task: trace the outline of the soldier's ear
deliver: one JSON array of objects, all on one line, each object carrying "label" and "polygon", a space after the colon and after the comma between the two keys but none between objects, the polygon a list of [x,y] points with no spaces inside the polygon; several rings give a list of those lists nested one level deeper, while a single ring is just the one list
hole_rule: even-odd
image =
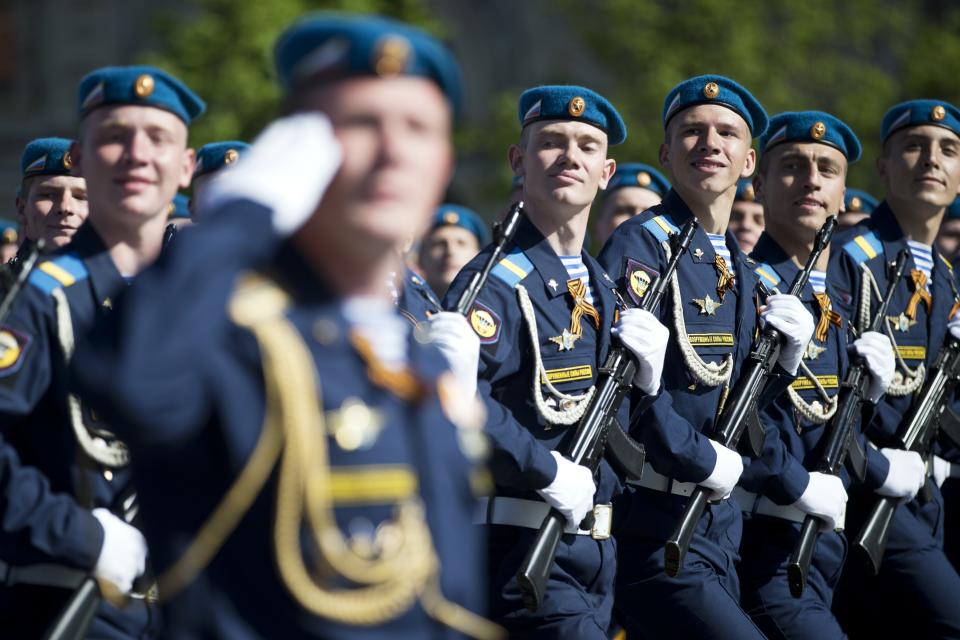
[{"label": "soldier's ear", "polygon": [[741,174],[741,178],[747,178],[753,175],[756,164],[756,151],[752,148],[750,148],[745,158],[743,170]]},{"label": "soldier's ear", "polygon": [[664,141],[660,146],[658,155],[660,164],[666,169],[668,169],[670,165],[669,162],[669,149],[668,145]]},{"label": "soldier's ear", "polygon": [[885,186],[889,187],[889,178],[887,170],[887,160],[885,156],[882,155],[876,158],[876,166],[879,176],[881,180]]},{"label": "soldier's ear", "polygon": [[522,161],[524,153],[522,148],[518,145],[514,144],[508,148],[508,160],[514,175],[523,176],[524,172]]},{"label": "soldier's ear", "polygon": [[605,190],[616,170],[616,161],[609,157],[605,162],[603,172],[599,181],[599,188]]},{"label": "soldier's ear", "polygon": [[753,184],[755,196],[755,201],[763,203],[764,188],[765,187],[763,175],[759,172],[753,177],[752,185]]},{"label": "soldier's ear", "polygon": [[180,188],[185,189],[190,187],[194,170],[196,166],[196,154],[193,148],[186,148],[184,152],[179,185]]}]

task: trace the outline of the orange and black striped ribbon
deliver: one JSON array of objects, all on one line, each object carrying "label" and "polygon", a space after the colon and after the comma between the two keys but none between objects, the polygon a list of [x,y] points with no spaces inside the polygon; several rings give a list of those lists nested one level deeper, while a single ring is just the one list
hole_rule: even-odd
[{"label": "orange and black striped ribbon", "polygon": [[828,294],[824,293],[815,293],[814,296],[819,305],[820,311],[820,317],[815,332],[816,341],[822,342],[826,341],[830,324],[839,327],[841,326],[841,316],[836,312],[832,310],[832,305]]},{"label": "orange and black striped ribbon", "polygon": [[911,271],[911,279],[913,283],[914,290],[904,313],[910,320],[915,320],[917,307],[921,300],[924,302],[929,313],[932,307],[932,302],[930,294],[926,289],[927,276],[922,270],[915,269]]},{"label": "orange and black striped ribbon", "polygon": [[719,299],[722,302],[727,291],[733,289],[735,285],[735,276],[728,268],[725,259],[719,255],[716,254],[714,264],[718,274],[718,281],[716,289]]},{"label": "orange and black striped ribbon", "polygon": [[586,300],[586,287],[583,281],[578,278],[567,280],[568,290],[572,297],[574,302],[574,307],[571,314],[570,332],[578,337],[582,335],[581,317],[585,315],[593,321],[598,331],[600,327],[600,317],[595,307]]},{"label": "orange and black striped ribbon", "polygon": [[370,343],[356,331],[351,331],[350,339],[353,346],[364,361],[367,367],[367,373],[372,383],[391,392],[399,398],[407,402],[416,401],[428,396],[428,390],[414,374],[406,367],[400,370],[394,370],[385,366],[376,355]]}]

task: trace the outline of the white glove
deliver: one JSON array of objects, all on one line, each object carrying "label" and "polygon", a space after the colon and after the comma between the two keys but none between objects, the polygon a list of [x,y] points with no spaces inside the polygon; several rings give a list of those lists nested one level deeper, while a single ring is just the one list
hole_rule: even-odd
[{"label": "white glove", "polygon": [[960,465],[954,464],[938,456],[934,455],[932,461],[932,474],[938,487],[942,487],[946,479],[960,476]]},{"label": "white glove", "polygon": [[596,489],[590,470],[569,460],[556,451],[550,452],[557,461],[557,473],[551,484],[537,492],[547,502],[565,516],[569,525],[578,528],[583,519],[593,508],[594,504],[593,499]]},{"label": "white glove", "polygon": [[717,458],[713,471],[707,479],[698,484],[713,491],[708,500],[715,501],[728,498],[739,480],[743,470],[743,462],[741,456],[736,452],[711,439],[707,440],[715,450]]},{"label": "white glove", "polygon": [[871,380],[867,391],[870,402],[875,403],[882,397],[893,378],[895,367],[895,360],[892,347],[887,336],[877,332],[868,331],[863,333],[852,345],[854,349],[864,360],[870,372]]},{"label": "white glove", "polygon": [[820,527],[822,531],[828,531],[836,529],[843,516],[848,498],[847,493],[840,478],[836,476],[819,472],[810,472],[808,485],[799,499],[794,504],[798,509],[821,519],[823,523]]},{"label": "white glove", "polygon": [[669,329],[661,324],[655,316],[648,311],[634,308],[622,311],[618,324],[611,329],[611,334],[618,337],[623,344],[633,353],[637,360],[637,370],[632,383],[646,394],[653,395],[659,390],[665,354],[669,338]]},{"label": "white glove", "polygon": [[949,320],[947,326],[949,333],[955,338],[960,339],[960,311],[955,316]]},{"label": "white glove", "polygon": [[479,338],[463,315],[453,312],[444,311],[433,315],[427,320],[427,336],[430,342],[436,345],[449,362],[451,370],[466,391],[472,396],[476,392],[480,345]]},{"label": "white glove", "polygon": [[813,317],[797,297],[784,294],[775,294],[768,297],[765,307],[761,313],[763,320],[782,333],[785,339],[781,348],[778,361],[789,374],[795,375],[804,352],[814,330],[814,324]]},{"label": "white glove", "polygon": [[341,164],[342,152],[328,119],[320,112],[292,114],[274,121],[259,135],[252,145],[229,171],[219,172],[201,195],[200,209],[211,210],[224,203],[237,198],[249,199],[262,204],[273,211],[273,226],[281,235],[288,235],[300,228],[313,213]]},{"label": "white glove", "polygon": [[135,579],[144,573],[147,550],[146,540],[136,528],[128,524],[104,508],[96,508],[92,513],[102,526],[104,533],[103,544],[94,571],[95,576],[113,583],[122,593],[127,594],[131,591]]},{"label": "white glove", "polygon": [[875,491],[880,495],[896,498],[901,498],[905,501],[912,500],[923,485],[926,477],[924,463],[919,453],[899,449],[883,448],[879,452],[888,459],[890,466],[888,474],[881,487]]}]

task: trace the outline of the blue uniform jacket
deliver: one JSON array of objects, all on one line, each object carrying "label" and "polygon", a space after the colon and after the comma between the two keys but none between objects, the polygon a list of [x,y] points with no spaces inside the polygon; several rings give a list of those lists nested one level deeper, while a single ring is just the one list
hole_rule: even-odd
[{"label": "blue uniform jacket", "polygon": [[[837,301],[845,317],[854,320],[858,317],[862,283],[862,266],[868,267],[877,283],[882,296],[888,285],[886,265],[893,262],[901,249],[908,247],[907,241],[888,205],[884,201],[866,221],[848,231],[834,241],[835,249],[828,276],[839,294]],[[896,320],[893,332],[899,353],[911,370],[923,362],[929,371],[944,341],[949,313],[955,300],[954,275],[950,264],[934,248],[934,265],[930,289],[932,310],[922,302],[917,304],[914,320],[902,316],[915,289],[909,273],[917,268],[910,256],[906,271],[898,286],[890,307],[889,317]],[[866,431],[867,436],[880,447],[893,445],[902,420],[912,404],[913,394],[897,397],[887,393],[878,405],[877,410]],[[874,313],[880,298],[872,294],[870,314]]]},{"label": "blue uniform jacket", "polygon": [[423,278],[407,267],[398,286],[398,296],[397,305],[402,314],[415,326],[419,323],[427,319],[432,315],[443,310],[442,306],[436,295]]},{"label": "blue uniform jacket", "polygon": [[[103,543],[103,531],[91,512],[93,508],[106,507],[122,517],[125,510],[123,502],[133,494],[130,467],[111,468],[97,463],[82,452],[71,423],[67,397],[68,385],[66,360],[61,344],[61,330],[55,297],[61,291],[68,304],[73,336],[82,335],[108,315],[116,297],[126,286],[95,230],[87,223],[68,247],[38,263],[16,301],[0,335],[6,342],[0,370],[0,423],[5,449],[14,448],[26,470],[10,466],[3,475],[3,526],[0,530],[0,558],[11,565],[27,565],[39,562],[54,563],[92,571]],[[134,607],[118,618],[118,611],[104,604],[100,614],[131,633],[145,620],[143,608]],[[111,428],[83,403],[81,409],[84,426],[93,436]],[[3,456],[13,461],[13,453]],[[94,623],[94,632],[102,621]]]},{"label": "blue uniform jacket", "polygon": [[[440,586],[445,597],[478,612],[482,593],[480,540],[472,521],[471,465],[459,447],[462,433],[454,424],[441,380],[451,376],[440,352],[409,337],[407,367],[400,381],[382,371],[355,344],[339,304],[293,247],[280,241],[271,227],[270,212],[254,202],[234,201],[213,212],[204,224],[184,231],[168,252],[126,293],[110,323],[94,332],[78,349],[74,370],[77,384],[114,423],[133,449],[135,470],[141,480],[142,514],[158,576],[175,563],[250,459],[263,430],[266,401],[261,351],[251,331],[233,322],[227,310],[240,273],[250,270],[264,271],[282,286],[292,302],[284,314],[309,349],[319,382],[318,398],[326,415],[328,452],[335,524],[347,539],[363,546],[393,518],[401,497],[392,494],[410,482],[422,501],[440,568]],[[449,637],[455,634],[432,619],[416,601],[390,621],[366,627],[353,627],[306,612],[292,597],[277,570],[273,549],[278,469],[274,466],[257,497],[212,561],[166,608],[169,637],[259,638],[304,637],[343,638]],[[315,574],[325,587],[356,587],[335,570],[320,567]],[[307,568],[315,566],[312,545],[303,545]],[[401,393],[404,379],[417,390],[413,397]],[[353,436],[340,439],[338,430],[360,427]],[[376,605],[376,595],[363,599]]]},{"label": "blue uniform jacket", "polygon": [[[822,424],[810,421],[798,412],[788,394],[783,392],[760,412],[767,435],[763,455],[748,464],[739,483],[748,490],[766,495],[779,504],[791,504],[800,498],[808,483],[808,470],[816,470],[822,453],[824,438],[832,421]],[[840,317],[841,325],[829,324],[826,339],[822,342],[813,337],[803,361],[831,397],[837,397],[849,365],[847,334],[849,329],[846,319]],[[767,288],[785,291],[801,269],[768,234],[763,234],[750,256],[756,263],[754,270]],[[804,374],[800,374],[791,386],[806,403],[823,402],[813,385]],[[821,318],[820,306],[815,298],[812,286],[808,283],[802,295],[803,302],[818,324]],[[871,448],[867,453],[868,465],[886,465],[885,459]],[[867,473],[875,488],[881,483],[886,472],[881,468]],[[829,282],[826,291],[833,305],[838,296]],[[858,419],[853,427],[862,447],[864,444]],[[841,474],[844,484],[849,486],[849,476],[844,469]]]},{"label": "blue uniform jacket", "polygon": [[[553,338],[559,338],[571,325],[572,299],[567,286],[569,275],[557,255],[537,228],[523,217],[513,241],[505,250],[505,257],[492,271],[468,317],[481,342],[478,384],[480,395],[489,400],[487,430],[493,446],[491,465],[498,495],[540,499],[531,492],[551,484],[556,474],[556,463],[549,451],[565,451],[576,427],[548,423],[537,409],[533,396],[534,386],[538,387],[546,399],[553,400],[541,380],[536,380],[534,356],[528,324],[522,315],[516,287],[521,285],[527,290],[535,314],[540,352],[546,375],[558,391],[570,395],[583,394],[596,380],[599,366],[603,363],[610,345],[610,331],[616,311],[613,282],[585,250],[580,253],[589,272],[595,305],[600,317],[600,330],[585,316],[581,317],[582,337],[574,342],[572,349],[563,349]],[[464,267],[453,282],[444,300],[445,308],[452,308],[476,272],[481,271],[492,250],[491,244]],[[620,489],[620,481],[606,461],[601,461],[597,477],[596,503],[608,502]]]},{"label": "blue uniform jacket", "polygon": [[[669,286],[658,310],[659,320],[670,329],[671,336],[666,355],[660,393],[639,419],[630,425],[632,435],[645,445],[649,462],[657,472],[682,482],[701,482],[709,476],[715,466],[716,454],[707,440],[712,433],[723,386],[711,387],[698,382],[690,373],[678,346],[674,296]],[[714,264],[716,254],[707,234],[700,228],[696,232],[687,254],[681,258],[677,271],[684,324],[692,346],[704,361],[719,362],[728,354],[733,354],[733,370],[729,383],[732,389],[740,372],[740,367],[750,351],[757,326],[757,313],[754,292],[756,281],[752,262],[740,250],[731,232],[726,233],[726,242],[734,261],[735,287],[727,292],[721,305],[708,314],[694,299],[718,301],[718,274]],[[664,270],[668,261],[662,243],[672,231],[682,226],[694,215],[677,193],[671,190],[662,203],[622,224],[610,238],[600,254],[600,264],[614,275],[621,290],[638,304],[649,286]],[[793,378],[777,364],[761,400],[761,406],[784,390]]]}]

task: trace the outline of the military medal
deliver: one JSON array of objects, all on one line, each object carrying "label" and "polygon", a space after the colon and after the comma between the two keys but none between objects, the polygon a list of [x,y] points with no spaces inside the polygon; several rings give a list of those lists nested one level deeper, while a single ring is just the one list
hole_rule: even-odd
[{"label": "military medal", "polygon": [[698,306],[700,314],[710,316],[715,315],[716,311],[722,304],[722,302],[714,301],[708,294],[702,299],[695,298],[691,301]]},{"label": "military medal", "polygon": [[915,325],[917,321],[909,317],[904,313],[902,313],[897,316],[888,316],[888,321],[890,322],[894,329],[904,333],[908,332],[911,327]]},{"label": "military medal", "polygon": [[812,339],[807,345],[804,354],[804,359],[813,360],[817,359],[822,353],[826,351],[826,347],[821,347],[815,344],[815,343]]},{"label": "military medal", "polygon": [[572,333],[567,329],[565,328],[560,336],[552,337],[548,340],[558,345],[558,351],[569,351],[574,349],[575,343],[581,336]]}]

